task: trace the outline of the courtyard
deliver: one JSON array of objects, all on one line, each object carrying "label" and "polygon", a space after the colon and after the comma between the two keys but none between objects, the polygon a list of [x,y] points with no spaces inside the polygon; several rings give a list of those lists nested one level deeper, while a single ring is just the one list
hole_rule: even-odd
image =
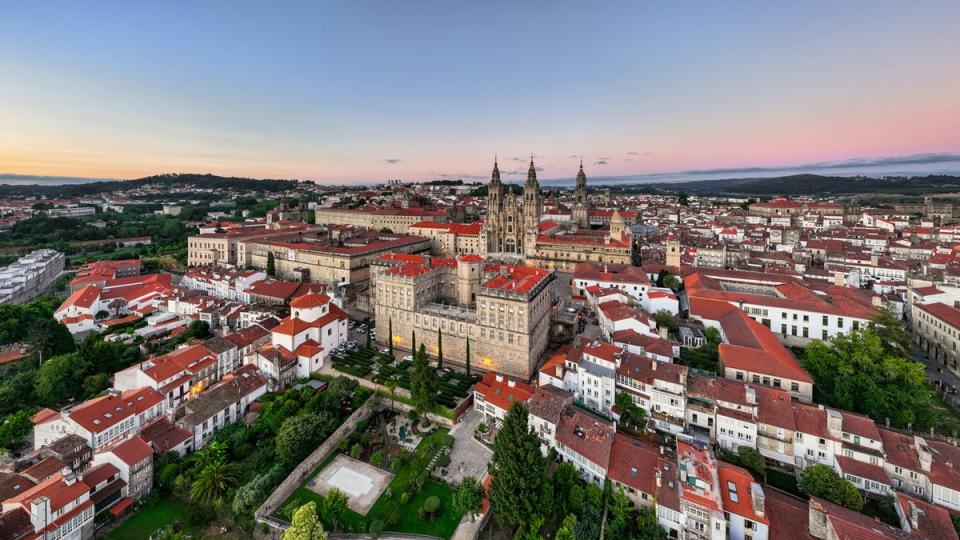
[{"label": "courtyard", "polygon": [[486,476],[489,462],[492,456],[492,451],[474,438],[474,433],[478,425],[484,421],[483,415],[471,409],[449,433],[456,439],[449,455],[450,463],[446,470],[446,474],[442,479],[453,484],[459,484],[465,476],[472,476],[482,482]]}]

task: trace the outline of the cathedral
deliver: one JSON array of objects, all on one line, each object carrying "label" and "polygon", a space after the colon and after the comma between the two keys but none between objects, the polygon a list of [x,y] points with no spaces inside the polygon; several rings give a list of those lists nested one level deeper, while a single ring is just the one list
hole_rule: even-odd
[{"label": "cathedral", "polygon": [[517,201],[517,196],[512,189],[506,192],[502,183],[497,161],[495,161],[488,193],[487,215],[482,231],[481,245],[485,245],[487,254],[493,256],[499,255],[525,257],[534,248],[539,231],[542,206],[539,184],[537,180],[534,162],[531,157],[526,183],[524,187],[522,205]]},{"label": "cathedral", "polygon": [[[500,175],[497,161],[495,161],[488,193],[487,217],[482,230],[481,245],[485,246],[487,255],[530,257],[535,256],[537,239],[540,234],[540,224],[543,205],[534,162],[531,156],[526,183],[523,189],[521,204],[513,190],[505,191]],[[572,223],[578,228],[589,229],[589,209],[585,174],[582,161],[576,178],[575,202],[572,214]]]},{"label": "cathedral", "polygon": [[528,264],[570,273],[578,262],[602,262],[630,264],[632,259],[632,238],[619,212],[614,210],[608,230],[590,230],[590,212],[585,173],[581,162],[577,177],[569,223],[562,227],[555,225],[548,231],[541,231],[542,200],[534,162],[532,157],[521,199],[512,189],[506,190],[502,182],[497,161],[495,161],[488,193],[488,202],[486,219],[480,232],[480,245],[486,256],[501,259],[522,259]]}]

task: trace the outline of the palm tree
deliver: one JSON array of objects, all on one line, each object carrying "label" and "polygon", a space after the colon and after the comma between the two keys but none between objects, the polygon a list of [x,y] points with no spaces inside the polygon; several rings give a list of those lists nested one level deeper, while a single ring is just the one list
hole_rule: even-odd
[{"label": "palm tree", "polygon": [[233,464],[221,460],[206,465],[200,472],[191,487],[190,498],[193,502],[209,504],[221,500],[226,494],[229,489],[236,486],[238,481],[237,467]]}]

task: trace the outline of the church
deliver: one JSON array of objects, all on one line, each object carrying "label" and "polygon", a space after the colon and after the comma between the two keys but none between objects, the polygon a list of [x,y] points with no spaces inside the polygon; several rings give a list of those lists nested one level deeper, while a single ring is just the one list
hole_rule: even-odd
[{"label": "church", "polygon": [[582,161],[576,177],[576,184],[570,222],[566,226],[552,222],[541,223],[543,203],[534,163],[532,157],[521,198],[512,190],[506,190],[503,185],[497,161],[495,161],[488,192],[487,214],[481,230],[480,245],[484,248],[486,257],[503,260],[522,259],[529,265],[571,273],[578,262],[631,264],[633,257],[632,236],[619,212],[615,210],[610,220],[610,229],[591,230],[589,222],[590,211],[585,174]]}]

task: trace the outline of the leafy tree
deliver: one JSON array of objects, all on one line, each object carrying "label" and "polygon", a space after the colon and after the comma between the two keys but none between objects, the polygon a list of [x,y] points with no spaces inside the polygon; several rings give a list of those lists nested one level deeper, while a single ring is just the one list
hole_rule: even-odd
[{"label": "leafy tree", "polygon": [[221,502],[229,490],[237,485],[239,476],[236,465],[221,459],[215,462],[205,465],[200,471],[193,483],[190,490],[190,499],[194,502],[208,504]]},{"label": "leafy tree", "polygon": [[675,291],[679,290],[681,286],[681,283],[678,277],[668,273],[663,280],[663,286]]},{"label": "leafy tree", "polygon": [[577,516],[571,513],[566,516],[561,523],[555,534],[555,540],[575,540],[574,531],[576,529],[577,521]]},{"label": "leafy tree", "polygon": [[638,511],[636,522],[637,532],[636,536],[637,540],[666,540],[668,537],[667,532],[660,526],[656,516],[656,512],[651,507],[641,507]]},{"label": "leafy tree", "polygon": [[273,252],[268,252],[267,257],[266,268],[266,272],[268,276],[275,277],[276,275],[275,257]]},{"label": "leafy tree", "polygon": [[610,535],[611,538],[619,538],[626,537],[631,525],[633,510],[632,504],[621,487],[613,492],[608,508],[607,524],[605,531],[605,535]]},{"label": "leafy tree", "polygon": [[689,366],[698,369],[710,371],[717,371],[718,365],[718,347],[722,340],[716,328],[707,328],[704,333],[706,338],[706,343],[697,349],[681,349],[681,359]]},{"label": "leafy tree", "polygon": [[463,478],[454,495],[453,503],[457,510],[470,516],[471,522],[475,521],[475,517],[479,515],[482,505],[484,492],[481,484],[474,476],[467,476]]},{"label": "leafy tree", "polygon": [[324,529],[318,516],[315,502],[309,502],[296,510],[293,514],[291,525],[284,533],[283,540],[327,540],[328,537]]},{"label": "leafy tree", "polygon": [[922,364],[888,353],[880,337],[869,327],[843,335],[838,335],[831,342],[813,341],[804,352],[803,364],[814,378],[818,400],[828,405],[864,414],[879,422],[887,418],[896,426],[905,427],[909,424],[916,428],[925,429],[936,424],[937,419],[932,400],[933,395],[926,385],[926,377]]},{"label": "leafy tree", "polygon": [[22,409],[25,404],[30,404],[35,402],[34,389],[36,370],[32,368],[22,369],[15,373],[6,375],[0,379],[0,414],[7,414]]},{"label": "leafy tree", "polygon": [[654,319],[658,327],[664,327],[671,331],[676,331],[679,325],[677,319],[673,314],[666,310],[659,310],[654,315]]},{"label": "leafy tree", "polygon": [[[560,509],[564,514],[573,511],[578,511],[583,507],[582,490],[579,485],[580,483],[580,474],[571,463],[564,461],[558,465],[554,471],[552,479],[554,490],[560,499]],[[573,495],[580,498],[576,501],[572,501],[571,493],[576,489],[581,492],[577,495]]]},{"label": "leafy tree", "polygon": [[437,340],[438,346],[437,369],[442,369],[443,359],[442,330],[438,328],[438,333]]},{"label": "leafy tree", "polygon": [[275,440],[275,453],[289,465],[294,465],[300,462],[314,450],[335,428],[335,421],[326,414],[311,413],[290,417],[285,420],[277,433]]},{"label": "leafy tree", "polygon": [[524,407],[518,403],[514,403],[508,411],[494,441],[492,458],[490,464],[492,479],[488,495],[494,514],[501,525],[510,526],[518,526],[524,524],[542,512],[544,505],[543,496],[544,492],[546,461],[540,450],[540,440],[528,425],[528,415]]},{"label": "leafy tree", "polygon": [[628,425],[633,425],[635,426],[642,425],[646,418],[646,412],[640,407],[636,405],[631,397],[625,392],[621,391],[616,394],[615,399],[615,406],[619,409],[621,421]]},{"label": "leafy tree", "polygon": [[880,339],[885,351],[889,354],[903,357],[907,356],[911,348],[911,340],[909,332],[903,323],[897,316],[888,303],[880,308],[877,316],[869,323],[868,328],[874,332]]},{"label": "leafy tree", "polygon": [[25,335],[25,343],[33,358],[41,358],[46,359],[56,354],[63,354],[72,352],[75,348],[72,336],[64,325],[60,324],[52,318],[37,318],[29,322]]},{"label": "leafy tree", "polygon": [[84,393],[91,396],[99,393],[110,386],[110,377],[105,373],[100,373],[89,376],[85,378],[82,386]]},{"label": "leafy tree", "polygon": [[856,486],[848,480],[841,478],[833,468],[820,464],[803,469],[800,479],[800,487],[806,494],[823,498],[834,503],[859,512],[863,506],[863,498]]},{"label": "leafy tree", "polygon": [[420,349],[414,357],[413,366],[413,371],[410,378],[410,389],[411,397],[414,403],[415,410],[422,415],[432,410],[436,404],[436,386],[437,382],[436,375],[434,371],[429,364],[425,347],[422,343]]},{"label": "leafy tree", "polygon": [[416,336],[416,332],[412,330],[412,338],[411,353],[415,356],[416,356],[418,349],[417,350]]},{"label": "leafy tree", "polygon": [[322,522],[330,525],[331,529],[338,530],[342,524],[342,519],[348,508],[348,498],[343,492],[336,488],[334,488],[324,497],[320,505],[319,514]]},{"label": "leafy tree", "polygon": [[466,339],[466,350],[465,371],[468,378],[471,374],[471,358],[470,341],[468,336]]},{"label": "leafy tree", "polygon": [[11,450],[22,444],[31,433],[33,429],[33,424],[31,420],[31,414],[25,410],[21,410],[7,417],[0,426],[0,449]]},{"label": "leafy tree", "polygon": [[755,479],[766,482],[766,462],[764,458],[757,449],[746,446],[740,446],[737,450],[738,464],[751,472]]},{"label": "leafy tree", "polygon": [[50,406],[55,406],[73,397],[77,387],[76,381],[83,380],[84,369],[79,364],[76,353],[65,354],[45,361],[37,372],[34,391],[38,399],[44,404]]}]

